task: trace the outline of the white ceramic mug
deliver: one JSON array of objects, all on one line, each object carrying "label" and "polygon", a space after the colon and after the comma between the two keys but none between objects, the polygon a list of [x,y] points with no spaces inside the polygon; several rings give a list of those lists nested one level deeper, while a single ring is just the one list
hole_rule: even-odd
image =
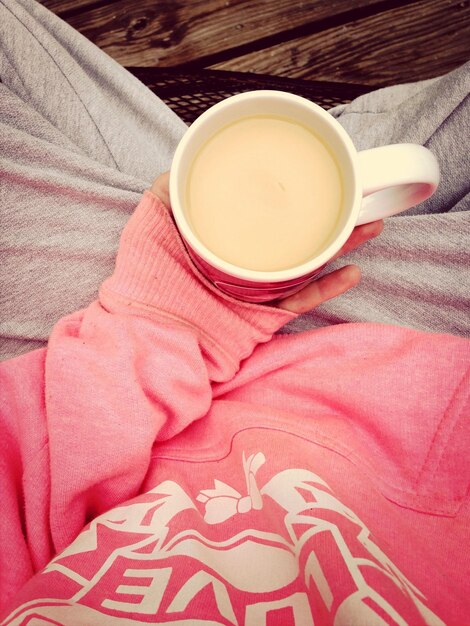
[{"label": "white ceramic mug", "polygon": [[[286,92],[262,90],[236,95],[216,104],[201,115],[189,128],[176,149],[170,172],[170,199],[175,220],[189,253],[198,269],[222,291],[240,299],[253,302],[265,302],[285,297],[299,290],[316,276],[323,267],[343,246],[355,226],[380,219],[403,211],[421,202],[433,194],[439,182],[439,168],[436,158],[428,149],[416,144],[395,144],[357,152],[349,136],[339,123],[322,108],[306,99]],[[260,271],[238,267],[218,257],[199,240],[191,226],[185,205],[185,192],[192,161],[201,148],[217,131],[242,118],[261,115],[276,116],[291,119],[311,129],[331,150],[340,168],[344,187],[344,205],[339,223],[328,245],[318,254],[298,266],[274,271]]]}]

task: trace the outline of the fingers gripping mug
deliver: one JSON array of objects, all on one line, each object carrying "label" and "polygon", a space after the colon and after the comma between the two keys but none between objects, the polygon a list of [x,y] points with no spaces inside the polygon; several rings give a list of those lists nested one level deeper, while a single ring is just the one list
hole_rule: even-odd
[{"label": "fingers gripping mug", "polygon": [[189,253],[198,269],[222,291],[245,301],[264,302],[282,298],[296,292],[315,277],[323,267],[341,248],[357,225],[377,220],[405,210],[433,195],[439,181],[439,168],[434,155],[424,147],[412,144],[397,144],[357,152],[350,138],[340,124],[322,108],[306,99],[286,92],[254,91],[230,97],[207,110],[189,128],[176,149],[170,172],[170,197],[175,221]]}]

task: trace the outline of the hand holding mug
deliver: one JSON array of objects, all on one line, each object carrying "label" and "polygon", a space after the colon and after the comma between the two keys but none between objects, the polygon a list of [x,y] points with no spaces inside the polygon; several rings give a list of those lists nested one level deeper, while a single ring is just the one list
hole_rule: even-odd
[{"label": "hand holding mug", "polygon": [[378,220],[411,207],[433,194],[439,181],[439,169],[434,155],[424,147],[412,144],[398,144],[357,152],[350,138],[338,122],[320,107],[303,98],[289,93],[272,91],[255,91],[231,97],[210,108],[196,120],[183,137],[176,150],[170,172],[169,190],[174,218],[190,255],[198,269],[221,290],[239,299],[255,302],[282,300],[302,289],[342,250],[356,226]]}]

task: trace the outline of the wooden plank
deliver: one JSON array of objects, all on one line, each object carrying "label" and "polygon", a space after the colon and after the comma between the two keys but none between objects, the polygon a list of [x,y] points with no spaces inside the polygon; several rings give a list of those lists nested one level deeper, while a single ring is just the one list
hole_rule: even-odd
[{"label": "wooden plank", "polygon": [[255,41],[260,38],[358,9],[382,4],[383,0],[296,0],[144,0],[132,4],[129,0],[117,0],[111,4],[71,15],[66,21],[124,66],[150,66],[171,67]]},{"label": "wooden plank", "polygon": [[[86,9],[88,10],[98,4],[96,0],[37,0],[43,5],[53,12],[61,16],[66,14],[70,11],[77,13]],[[109,4],[114,0],[101,0],[100,4],[104,4],[105,1]]]},{"label": "wooden plank", "polygon": [[434,77],[451,70],[467,61],[469,57],[470,27],[470,5],[469,1],[449,0],[419,0],[410,5],[393,9],[344,25],[340,28],[330,28],[318,34],[299,38],[225,62],[212,65],[213,69],[266,73],[297,78],[359,83],[374,86],[387,85]]}]

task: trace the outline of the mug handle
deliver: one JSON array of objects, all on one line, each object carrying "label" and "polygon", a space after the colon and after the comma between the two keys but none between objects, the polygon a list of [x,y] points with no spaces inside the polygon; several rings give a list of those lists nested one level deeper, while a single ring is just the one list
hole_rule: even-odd
[{"label": "mug handle", "polygon": [[362,205],[356,225],[367,223],[393,215],[416,205],[431,196],[435,191],[438,185],[440,177],[437,159],[431,151],[421,145],[413,144],[394,144],[361,151],[358,154],[359,172],[363,182],[363,196]]}]

